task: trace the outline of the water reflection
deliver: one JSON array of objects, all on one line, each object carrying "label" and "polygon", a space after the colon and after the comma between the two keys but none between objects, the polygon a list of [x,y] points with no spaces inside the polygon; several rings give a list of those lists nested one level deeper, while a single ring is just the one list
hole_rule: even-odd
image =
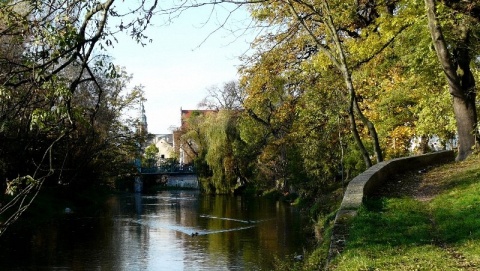
[{"label": "water reflection", "polygon": [[150,195],[132,194],[112,197],[107,201],[105,209],[98,216],[75,218],[66,218],[45,228],[38,229],[31,233],[13,233],[0,240],[0,270],[46,269],[69,270],[271,270],[274,256],[282,257],[303,252],[304,239],[298,212],[290,206],[264,199],[223,196],[202,196],[192,191],[174,191]]}]

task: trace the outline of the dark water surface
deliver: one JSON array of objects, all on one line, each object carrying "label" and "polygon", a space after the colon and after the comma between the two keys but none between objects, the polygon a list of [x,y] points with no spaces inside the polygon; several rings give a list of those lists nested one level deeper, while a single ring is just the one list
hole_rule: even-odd
[{"label": "dark water surface", "polygon": [[227,196],[203,196],[193,191],[169,191],[150,195],[132,194],[111,196],[106,203],[106,208],[94,216],[80,217],[73,215],[67,215],[62,219],[35,229],[31,232],[15,232],[15,228],[10,228],[6,234],[0,238],[0,270],[247,270],[272,270],[274,258],[293,257],[294,254],[302,254],[305,243],[305,234],[302,230],[301,216],[295,208],[286,204],[265,199]]}]

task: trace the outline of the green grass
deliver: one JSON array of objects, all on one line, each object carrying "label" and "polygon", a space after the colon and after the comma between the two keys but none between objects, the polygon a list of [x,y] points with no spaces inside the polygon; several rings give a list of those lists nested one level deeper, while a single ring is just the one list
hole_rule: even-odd
[{"label": "green grass", "polygon": [[399,197],[383,197],[368,200],[352,223],[345,249],[330,265],[330,270],[480,270],[480,160],[477,155],[464,162],[450,164],[434,169],[423,177],[425,183],[435,188],[436,192],[432,200],[421,201],[410,195]]}]

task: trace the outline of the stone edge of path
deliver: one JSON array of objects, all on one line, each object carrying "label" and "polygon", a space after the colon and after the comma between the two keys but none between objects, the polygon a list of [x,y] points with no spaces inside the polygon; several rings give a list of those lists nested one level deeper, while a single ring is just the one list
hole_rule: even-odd
[{"label": "stone edge of path", "polygon": [[340,207],[336,215],[332,231],[331,240],[327,262],[327,266],[332,259],[341,253],[344,247],[348,233],[349,224],[356,215],[358,210],[361,206],[365,197],[369,195],[386,182],[391,177],[399,173],[422,169],[428,166],[442,164],[455,161],[454,153],[451,149],[447,151],[439,151],[421,155],[399,158],[386,161],[376,164],[357,176],[349,182]]}]

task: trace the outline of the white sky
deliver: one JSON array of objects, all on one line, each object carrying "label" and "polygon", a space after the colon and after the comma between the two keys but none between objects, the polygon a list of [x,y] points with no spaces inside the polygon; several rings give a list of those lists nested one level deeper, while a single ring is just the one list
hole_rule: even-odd
[{"label": "white sky", "polygon": [[[204,24],[209,16],[210,8],[195,8],[184,13],[169,26],[162,26],[162,20],[159,18],[153,21],[154,25],[147,30],[146,35],[154,41],[143,47],[125,35],[117,35],[119,43],[109,50],[109,54],[113,56],[115,65],[124,66],[129,74],[133,74],[132,87],[140,84],[144,86],[146,99],[145,108],[149,132],[159,134],[170,133],[169,126],[180,126],[180,108],[187,109],[196,109],[198,104],[206,95],[206,89],[214,85],[222,86],[224,82],[238,79],[237,68],[240,63],[239,56],[248,51],[249,44],[253,39],[253,34],[246,34],[238,38],[225,29],[217,32],[208,37],[218,25],[215,18],[205,25]],[[232,23],[248,18],[247,11],[235,11]]]}]

